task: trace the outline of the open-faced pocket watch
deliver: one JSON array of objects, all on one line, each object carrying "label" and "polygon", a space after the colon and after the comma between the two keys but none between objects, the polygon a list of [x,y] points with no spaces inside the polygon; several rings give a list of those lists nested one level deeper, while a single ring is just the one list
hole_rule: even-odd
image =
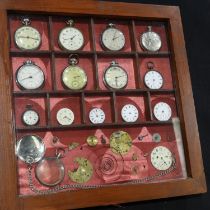
[{"label": "open-faced pocket watch", "polygon": [[123,32],[116,28],[115,24],[109,23],[111,24],[108,24],[107,28],[102,32],[101,37],[101,41],[102,47],[108,50],[113,51],[118,51],[122,49],[124,47],[125,43],[125,37],[123,33]]},{"label": "open-faced pocket watch", "polygon": [[121,110],[121,115],[122,119],[126,122],[136,122],[139,116],[139,113],[137,107],[132,104],[126,104],[126,106],[125,104]]},{"label": "open-faced pocket watch", "polygon": [[57,120],[60,125],[71,125],[74,121],[74,114],[72,110],[68,108],[62,108],[59,110],[58,111],[56,115]]},{"label": "open-faced pocket watch", "polygon": [[128,75],[125,69],[124,69],[120,66],[119,65],[116,61],[112,61],[109,67],[105,69],[103,80],[104,78],[104,82],[105,84],[108,88],[115,89],[122,89],[126,87],[128,82]]},{"label": "open-faced pocket watch", "polygon": [[38,112],[32,108],[32,105],[28,104],[27,106],[26,104],[26,109],[23,113],[22,115],[22,119],[23,123],[27,126],[34,126],[38,124],[39,122],[40,117],[39,116]]},{"label": "open-faced pocket watch", "polygon": [[89,119],[91,123],[95,124],[99,124],[104,122],[105,120],[105,115],[104,111],[100,108],[94,108],[90,110],[89,115]]},{"label": "open-faced pocket watch", "polygon": [[71,19],[66,22],[67,23],[67,27],[63,28],[60,32],[59,35],[58,42],[61,48],[66,49],[64,50],[75,51],[81,49],[84,45],[84,37],[82,33],[79,29],[74,27],[74,21]]},{"label": "open-faced pocket watch", "polygon": [[84,88],[87,84],[88,78],[85,72],[82,68],[77,65],[79,61],[78,59],[79,59],[77,55],[70,55],[69,58],[69,63],[70,65],[65,68],[62,74],[61,80],[65,87],[70,89],[73,90],[80,90]]},{"label": "open-faced pocket watch", "polygon": [[148,26],[148,31],[143,33],[140,37],[140,46],[145,50],[153,52],[157,51],[161,48],[162,42],[160,36],[156,32],[152,31],[152,26]]},{"label": "open-faced pocket watch", "polygon": [[152,62],[148,62],[147,64],[148,70],[144,77],[144,82],[147,87],[151,89],[160,89],[163,85],[163,78],[161,74],[156,70],[154,68],[154,63]]},{"label": "open-faced pocket watch", "polygon": [[160,121],[167,121],[171,118],[172,114],[172,112],[171,108],[167,103],[163,102],[158,102],[154,107],[153,112],[156,119]]},{"label": "open-faced pocket watch", "polygon": [[18,48],[22,50],[35,50],[39,48],[41,44],[41,36],[38,30],[33,27],[30,26],[31,22],[29,18],[23,18],[22,21],[23,26],[19,27],[15,32],[14,37],[15,43]]},{"label": "open-faced pocket watch", "polygon": [[42,88],[44,84],[45,80],[45,76],[43,70],[32,61],[30,60],[26,60],[23,65],[19,67],[16,73],[16,80],[17,84],[20,88],[21,89],[30,90],[34,90]]}]

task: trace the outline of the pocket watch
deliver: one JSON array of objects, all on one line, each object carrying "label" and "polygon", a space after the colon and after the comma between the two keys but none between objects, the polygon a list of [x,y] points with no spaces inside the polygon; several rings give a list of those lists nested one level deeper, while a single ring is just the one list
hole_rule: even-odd
[{"label": "pocket watch", "polygon": [[71,19],[66,22],[67,23],[67,27],[63,28],[60,32],[59,35],[58,42],[61,48],[66,49],[64,50],[75,51],[81,49],[84,45],[84,37],[81,31],[73,26],[74,26],[74,21]]},{"label": "pocket watch", "polygon": [[38,112],[33,109],[32,110],[32,105],[28,104],[26,107],[26,109],[23,113],[22,115],[22,119],[23,123],[27,126],[34,126],[38,124],[40,117],[39,119],[39,115]]},{"label": "pocket watch", "polygon": [[89,118],[91,122],[91,123],[95,124],[99,124],[104,122],[105,120],[105,114],[103,110],[99,108],[93,108],[89,113]]},{"label": "pocket watch", "polygon": [[41,160],[43,157],[45,153],[45,146],[43,142],[42,138],[36,135],[25,135],[17,142],[16,149],[16,154],[19,158],[21,160],[29,164],[35,163]]},{"label": "pocket watch", "polygon": [[137,107],[131,104],[127,104],[122,108],[121,113],[122,119],[126,122],[136,122],[139,116],[139,113]]},{"label": "pocket watch", "polygon": [[171,118],[172,114],[172,112],[171,108],[167,103],[163,102],[158,102],[160,103],[157,103],[154,107],[153,111],[154,115],[155,116],[157,120],[162,121],[167,121]]},{"label": "pocket watch", "polygon": [[[56,155],[53,157],[46,157],[41,160],[38,164],[35,169],[35,176],[42,185],[51,187],[57,185],[63,181],[65,174],[65,168],[63,163],[60,159],[64,156],[61,154],[65,152],[63,149],[60,148],[56,150]],[[61,151],[62,149],[62,152]]]},{"label": "pocket watch", "polygon": [[160,36],[156,32],[152,31],[152,26],[148,26],[148,31],[143,33],[140,38],[140,44],[144,50],[145,50],[153,52],[158,51],[161,47],[162,44]]},{"label": "pocket watch", "polygon": [[65,68],[62,74],[62,81],[65,87],[66,87],[73,90],[80,90],[84,88],[87,84],[88,79],[86,74],[84,70],[76,64],[78,64],[78,58],[76,57],[72,57],[75,55],[70,55],[69,60],[69,66]]},{"label": "pocket watch", "polygon": [[105,70],[104,75],[104,81],[105,85],[109,88],[116,89],[122,89],[126,87],[128,82],[128,75],[126,71],[120,66],[119,65],[117,62],[113,61],[109,64],[111,65]]},{"label": "pocket watch", "polygon": [[33,27],[29,26],[31,23],[30,19],[28,18],[23,18],[22,21],[23,26],[22,26],[15,31],[14,37],[15,43],[18,48],[22,50],[35,50],[39,48],[41,44],[41,36],[38,30]]},{"label": "pocket watch", "polygon": [[144,78],[144,82],[147,87],[151,89],[160,89],[163,85],[163,78],[161,74],[156,70],[155,71],[153,62],[149,62],[147,63],[148,71],[145,75]]},{"label": "pocket watch", "polygon": [[72,110],[68,108],[62,108],[57,112],[56,116],[57,120],[60,125],[71,125],[73,123],[74,119],[74,114]]},{"label": "pocket watch", "polygon": [[115,24],[110,23],[107,27],[103,32],[101,36],[101,41],[102,47],[103,47],[108,50],[113,51],[118,51],[122,49],[124,47],[125,43],[125,37],[123,33],[123,32],[116,28]]},{"label": "pocket watch", "polygon": [[173,162],[173,157],[171,152],[167,147],[163,146],[158,146],[154,148],[151,153],[151,162],[154,167],[158,170],[166,170],[170,168]]},{"label": "pocket watch", "polygon": [[86,140],[88,145],[92,147],[95,147],[98,143],[98,138],[95,136],[88,136],[87,140]]},{"label": "pocket watch", "polygon": [[79,166],[73,171],[69,170],[68,173],[70,179],[75,182],[78,183],[82,184],[83,183],[88,182],[91,178],[93,174],[93,167],[91,163],[88,159],[82,157],[78,157],[73,161]]},{"label": "pocket watch", "polygon": [[126,155],[124,154],[128,153],[132,146],[132,140],[130,136],[127,132],[121,131],[115,131],[117,132],[113,132],[110,137],[110,146],[112,150],[112,152],[117,153],[122,155]]},{"label": "pocket watch", "polygon": [[17,84],[21,89],[30,90],[40,89],[44,84],[45,80],[45,76],[42,69],[38,66],[32,61],[30,60],[26,60],[23,65],[19,67],[16,73],[16,80]]}]

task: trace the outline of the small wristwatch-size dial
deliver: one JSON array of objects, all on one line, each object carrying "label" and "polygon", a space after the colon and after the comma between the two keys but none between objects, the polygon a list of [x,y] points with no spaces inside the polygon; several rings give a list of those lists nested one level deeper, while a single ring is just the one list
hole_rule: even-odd
[{"label": "small wristwatch-size dial", "polygon": [[122,119],[126,122],[136,122],[139,116],[139,114],[138,110],[134,105],[130,104],[127,104],[122,108],[121,113]]},{"label": "small wristwatch-size dial", "polygon": [[82,48],[84,44],[84,37],[81,31],[73,26],[74,26],[74,21],[72,20],[68,20],[67,23],[68,26],[64,28],[60,31],[59,36],[58,42],[61,48],[64,48],[66,50],[73,51],[78,50]]},{"label": "small wristwatch-size dial", "polygon": [[59,124],[62,125],[71,125],[73,123],[74,119],[74,114],[72,110],[68,108],[61,108],[57,113],[56,117]]},{"label": "small wristwatch-size dial", "polygon": [[116,89],[122,89],[126,87],[128,82],[128,75],[126,71],[120,66],[119,65],[117,62],[113,61],[112,61],[110,65],[105,71],[104,75],[104,79],[105,85],[109,87],[109,88]]},{"label": "small wristwatch-size dial", "polygon": [[41,88],[43,86],[45,79],[44,73],[43,73],[42,69],[33,62],[31,60],[27,60],[23,65],[18,68],[16,75],[16,81],[18,85],[21,89],[29,90],[33,90]]},{"label": "small wristwatch-size dial", "polygon": [[28,126],[33,126],[38,124],[39,120],[39,116],[38,112],[31,108],[33,107],[31,105],[27,105],[26,108],[27,109],[23,112],[22,117],[23,123]]},{"label": "small wristwatch-size dial", "polygon": [[162,44],[160,36],[156,32],[152,31],[152,27],[150,26],[148,26],[148,31],[143,33],[140,38],[140,44],[144,50],[150,51],[153,52],[158,51],[161,47]]},{"label": "small wristwatch-size dial", "polygon": [[87,76],[85,72],[82,68],[77,65],[78,63],[78,58],[74,58],[72,54],[69,59],[69,66],[65,68],[62,74],[62,81],[65,87],[66,87],[73,90],[78,90],[83,89],[86,85],[88,80]]},{"label": "small wristwatch-size dial", "polygon": [[113,24],[111,22],[103,32],[101,36],[101,39],[102,47],[106,48],[107,50],[114,51],[118,51],[122,49],[124,47],[125,43],[125,37],[123,33],[123,32],[116,28],[117,27]]},{"label": "small wristwatch-size dial", "polygon": [[167,103],[163,102],[158,102],[160,103],[157,103],[154,107],[153,111],[154,115],[155,116],[157,120],[162,121],[167,121],[171,118],[172,114],[172,112],[171,108]]},{"label": "small wristwatch-size dial", "polygon": [[152,62],[148,62],[147,64],[148,68],[148,72],[145,74],[144,78],[144,82],[147,87],[151,89],[160,89],[163,85],[163,78],[161,74],[156,70],[153,69],[154,65]]},{"label": "small wristwatch-size dial", "polygon": [[33,27],[29,26],[31,22],[30,22],[29,18],[23,18],[22,22],[23,26],[22,26],[15,31],[14,37],[15,43],[18,48],[22,50],[36,50],[41,44],[41,36],[38,30]]},{"label": "small wristwatch-size dial", "polygon": [[91,123],[95,124],[99,124],[104,122],[105,120],[105,114],[103,110],[99,108],[93,108],[89,113],[89,118],[91,122]]},{"label": "small wristwatch-size dial", "polygon": [[167,147],[163,146],[158,146],[154,148],[151,153],[151,162],[154,167],[158,170],[166,170],[170,168],[173,162],[173,157],[171,152]]}]

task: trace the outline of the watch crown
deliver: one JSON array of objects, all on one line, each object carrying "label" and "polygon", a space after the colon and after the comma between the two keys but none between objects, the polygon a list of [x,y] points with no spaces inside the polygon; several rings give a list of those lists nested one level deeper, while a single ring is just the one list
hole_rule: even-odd
[{"label": "watch crown", "polygon": [[79,61],[78,55],[75,54],[71,54],[69,57],[69,64],[72,65],[76,65],[80,62]]},{"label": "watch crown", "polygon": [[24,17],[24,19],[23,17],[21,21],[22,23],[22,24],[26,26],[31,24],[31,22],[29,18],[28,17]]},{"label": "watch crown", "polygon": [[66,21],[66,24],[70,26],[70,27],[74,26],[74,20],[72,19],[70,19]]},{"label": "watch crown", "polygon": [[31,60],[26,60],[24,63],[24,65],[31,65],[35,63]]},{"label": "watch crown", "polygon": [[149,69],[153,69],[154,67],[154,63],[150,61],[148,62],[147,63],[147,68]]},{"label": "watch crown", "polygon": [[112,27],[111,28],[116,26],[114,25],[116,24],[110,23],[109,22],[108,27]]},{"label": "watch crown", "polygon": [[27,104],[26,107],[26,109],[31,109],[32,107],[32,105],[31,104]]},{"label": "watch crown", "polygon": [[148,26],[148,31],[151,32],[152,30],[152,26]]},{"label": "watch crown", "polygon": [[112,66],[118,66],[118,63],[115,61],[113,61],[109,64]]}]

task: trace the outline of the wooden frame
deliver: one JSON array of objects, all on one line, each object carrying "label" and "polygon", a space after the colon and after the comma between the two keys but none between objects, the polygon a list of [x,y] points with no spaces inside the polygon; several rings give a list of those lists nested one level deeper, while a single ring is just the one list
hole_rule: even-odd
[{"label": "wooden frame", "polygon": [[[90,0],[75,1],[62,0],[62,4],[56,1],[49,2],[48,0],[36,1],[29,2],[25,0],[2,0],[0,3],[0,18],[1,22],[0,29],[0,99],[2,102],[1,107],[0,120],[1,124],[0,129],[0,154],[1,166],[0,170],[1,198],[1,208],[9,210],[20,209],[28,210],[55,209],[71,209],[91,206],[106,205],[144,200],[193,194],[206,192],[206,186],[201,154],[199,138],[189,72],[188,67],[182,26],[179,8],[172,6],[165,6],[119,3],[105,2]],[[176,73],[175,75],[177,82],[177,90],[176,95],[179,102],[180,117],[183,136],[186,160],[187,164],[188,178],[184,180],[176,180],[168,182],[142,185],[131,185],[112,187],[101,188],[88,190],[83,190],[72,192],[65,192],[42,196],[37,196],[19,197],[17,190],[17,178],[14,133],[12,111],[11,69],[9,55],[9,44],[7,11],[31,12],[63,14],[73,14],[94,15],[124,17],[139,18],[163,20],[168,21],[169,29],[170,42],[172,46],[172,53],[173,67]],[[85,10],[80,6],[85,4]]]}]

